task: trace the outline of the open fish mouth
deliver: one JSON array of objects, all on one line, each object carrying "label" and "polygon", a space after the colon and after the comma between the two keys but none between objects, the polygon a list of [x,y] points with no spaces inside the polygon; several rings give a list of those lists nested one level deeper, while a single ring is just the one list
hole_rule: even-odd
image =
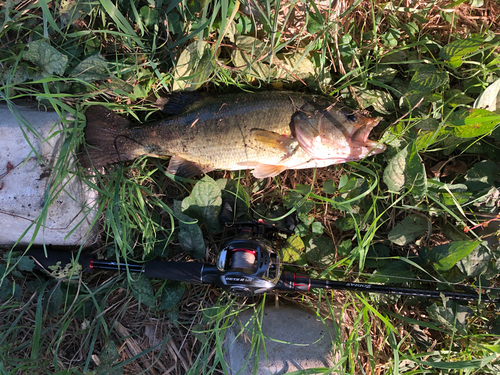
[{"label": "open fish mouth", "polygon": [[295,127],[295,136],[302,149],[303,149],[312,157],[317,160],[329,160],[336,163],[350,161],[355,161],[385,151],[386,146],[378,142],[370,140],[368,138],[372,129],[379,124],[382,118],[371,118],[360,115],[349,114],[344,113],[340,115],[326,112],[320,117],[298,118]]}]

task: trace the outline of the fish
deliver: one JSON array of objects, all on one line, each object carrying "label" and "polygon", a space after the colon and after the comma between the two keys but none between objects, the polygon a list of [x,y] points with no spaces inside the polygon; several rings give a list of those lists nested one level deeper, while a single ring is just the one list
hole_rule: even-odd
[{"label": "fish", "polygon": [[164,111],[172,114],[164,119],[140,125],[135,125],[101,105],[92,105],[85,111],[86,123],[84,133],[86,144],[85,150],[79,156],[80,164],[86,168],[98,168],[112,164],[132,160],[141,156],[170,157],[167,172],[184,177],[190,177],[215,170],[241,170],[250,169],[256,178],[273,177],[288,169],[298,169],[320,167],[357,160],[384,152],[385,144],[367,139],[371,131],[382,118],[371,118],[363,113],[344,106],[330,96],[281,91],[264,91],[252,93],[220,94],[183,93],[166,101]]}]

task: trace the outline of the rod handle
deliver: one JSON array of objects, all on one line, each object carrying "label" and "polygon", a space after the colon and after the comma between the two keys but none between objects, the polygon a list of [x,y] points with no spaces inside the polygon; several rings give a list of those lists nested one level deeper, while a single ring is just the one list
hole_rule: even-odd
[{"label": "rod handle", "polygon": [[144,273],[147,278],[154,278],[181,281],[194,284],[215,284],[217,273],[217,268],[214,266],[202,263],[188,262],[153,261],[144,263]]},{"label": "rod handle", "polygon": [[91,272],[91,262],[94,257],[90,254],[82,254],[76,259],[76,253],[71,251],[66,252],[62,251],[47,251],[47,256],[43,247],[32,247],[25,253],[25,257],[26,256],[32,257],[35,262],[35,269],[41,269],[50,270],[49,267],[54,266],[60,261],[60,267],[63,268],[74,260],[78,260],[78,262],[82,267],[84,272]]}]

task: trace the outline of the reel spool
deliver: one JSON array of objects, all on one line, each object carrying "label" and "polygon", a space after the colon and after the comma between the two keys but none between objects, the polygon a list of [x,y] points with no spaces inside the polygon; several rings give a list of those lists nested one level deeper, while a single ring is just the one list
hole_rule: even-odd
[{"label": "reel spool", "polygon": [[271,242],[260,235],[254,236],[250,229],[244,228],[239,238],[230,241],[225,244],[218,256],[217,263],[218,274],[216,283],[221,287],[233,295],[237,296],[246,297],[264,293],[274,289],[280,278],[282,270],[278,254],[274,251]]}]

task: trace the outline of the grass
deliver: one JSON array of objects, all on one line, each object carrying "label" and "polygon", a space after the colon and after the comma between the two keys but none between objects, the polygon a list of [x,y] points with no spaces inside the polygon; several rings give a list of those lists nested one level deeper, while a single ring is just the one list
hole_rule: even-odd
[{"label": "grass", "polygon": [[[91,250],[107,258],[188,260],[194,257],[214,263],[216,251],[230,232],[213,230],[201,220],[201,226],[178,222],[180,201],[184,205],[194,188],[215,199],[235,198],[240,216],[263,217],[283,226],[287,218],[297,220],[296,235],[284,245],[287,257],[312,275],[347,280],[357,280],[445,290],[494,287],[487,292],[498,296],[499,242],[483,243],[499,232],[486,230],[498,224],[499,152],[498,117],[485,94],[499,78],[498,33],[500,7],[494,1],[344,2],[250,2],[230,0],[209,2],[165,1],[116,2],[104,1],[3,3],[0,12],[0,100],[8,104],[14,113],[16,100],[28,100],[44,108],[72,115],[77,119],[64,121],[65,142],[47,189],[46,210],[68,179],[76,175],[100,193],[98,222],[102,227],[101,237]],[[258,320],[269,297],[252,300],[235,299],[214,288],[135,278],[129,274],[67,275],[59,280],[28,271],[12,248],[4,248],[1,284],[0,370],[4,373],[222,373],[227,370],[223,343],[227,329],[237,323],[236,314],[242,309],[253,309]],[[86,176],[80,169],[74,174],[72,154],[83,141],[84,111],[90,105],[101,103],[139,123],[158,118],[154,101],[173,88],[194,89],[210,92],[261,88],[320,91],[337,97],[350,106],[384,118],[373,136],[389,146],[385,153],[362,161],[315,170],[288,171],[269,181],[257,181],[246,172],[212,172],[209,179],[179,180],[166,173],[167,160],[145,158],[109,169],[106,175]],[[281,294],[279,300],[290,300],[314,312],[319,319],[333,320],[335,339],[331,346],[338,359],[334,368],[322,371],[346,374],[498,374],[500,318],[495,304],[466,304],[353,293],[315,291],[308,294]],[[205,239],[194,245],[181,241],[180,231]],[[258,329],[252,344],[263,342]],[[35,224],[40,232],[46,214]]]}]

